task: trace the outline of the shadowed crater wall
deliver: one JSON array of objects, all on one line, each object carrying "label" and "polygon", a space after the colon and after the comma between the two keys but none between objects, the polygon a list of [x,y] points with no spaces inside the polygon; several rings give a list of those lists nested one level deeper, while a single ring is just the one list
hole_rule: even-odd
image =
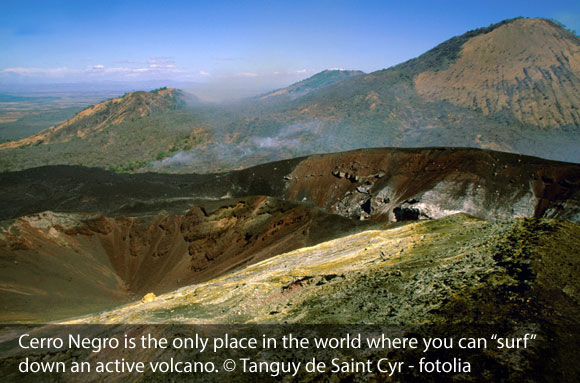
[{"label": "shadowed crater wall", "polygon": [[138,299],[148,292],[158,294],[216,277],[243,265],[256,262],[272,256],[340,236],[367,225],[338,216],[330,215],[315,207],[264,197],[252,197],[244,199],[232,199],[193,207],[183,215],[171,215],[162,212],[154,216],[142,217],[109,217],[93,213],[56,213],[48,212],[4,222],[0,237],[1,322],[47,321],[99,311]]}]

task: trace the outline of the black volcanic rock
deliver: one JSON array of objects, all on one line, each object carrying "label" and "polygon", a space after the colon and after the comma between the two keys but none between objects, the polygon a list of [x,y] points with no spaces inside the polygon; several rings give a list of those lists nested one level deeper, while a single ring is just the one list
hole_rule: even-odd
[{"label": "black volcanic rock", "polygon": [[162,209],[181,214],[198,202],[261,195],[313,204],[330,212],[352,218],[394,222],[398,217],[408,218],[406,211],[418,218],[436,218],[460,212],[491,220],[498,220],[516,217],[550,217],[580,222],[580,165],[550,161],[532,157],[486,150],[441,148],[403,149],[384,148],[305,157],[265,164],[239,171],[217,174],[118,174],[98,169],[78,167],[44,167],[0,175],[0,185],[3,195],[0,205],[1,219],[7,219],[47,211],[97,211],[109,215],[135,215],[154,214]]}]

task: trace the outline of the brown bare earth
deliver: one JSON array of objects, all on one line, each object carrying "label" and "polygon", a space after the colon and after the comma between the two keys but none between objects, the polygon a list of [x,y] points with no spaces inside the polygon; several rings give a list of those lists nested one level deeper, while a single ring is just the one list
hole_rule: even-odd
[{"label": "brown bare earth", "polygon": [[472,108],[486,115],[506,110],[514,114],[520,121],[542,127],[559,126],[571,126],[580,127],[580,51],[579,38],[573,34],[544,19],[520,19],[507,24],[488,33],[476,36],[468,40],[463,46],[458,60],[444,70],[429,70],[421,73],[415,77],[415,87],[420,94],[434,101],[446,100],[456,105]]},{"label": "brown bare earth", "polygon": [[329,215],[315,207],[264,197],[252,197],[243,199],[226,200],[193,207],[183,215],[172,215],[162,212],[154,216],[137,218],[121,216],[113,218],[91,213],[55,213],[49,212],[23,217],[5,224],[0,234],[1,303],[0,322],[41,322],[95,312],[139,299],[149,292],[159,294],[204,281],[232,270],[276,255],[346,234],[362,225],[342,217]]},{"label": "brown bare earth", "polygon": [[[305,198],[333,213],[344,215],[353,218],[394,221],[408,219],[439,218],[453,213],[462,212],[486,219],[495,220],[516,217],[555,217],[577,221],[580,217],[580,165],[545,161],[529,157],[483,150],[434,148],[430,149],[402,150],[371,149],[342,153],[308,157],[293,170],[286,198],[300,200]],[[318,172],[312,170],[325,169]]]}]

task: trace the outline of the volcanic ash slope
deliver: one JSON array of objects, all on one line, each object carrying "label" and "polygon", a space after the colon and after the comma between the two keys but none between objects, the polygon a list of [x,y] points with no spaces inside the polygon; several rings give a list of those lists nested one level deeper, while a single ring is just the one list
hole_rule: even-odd
[{"label": "volcanic ash slope", "polygon": [[67,323],[351,323],[398,324],[477,323],[511,323],[545,321],[552,323],[569,323],[579,316],[580,259],[577,246],[580,241],[580,227],[572,223],[548,219],[516,219],[494,223],[459,214],[436,220],[419,222],[385,230],[366,231],[283,254],[207,282],[189,286],[160,296],[153,302],[131,304],[109,311],[73,320]]}]

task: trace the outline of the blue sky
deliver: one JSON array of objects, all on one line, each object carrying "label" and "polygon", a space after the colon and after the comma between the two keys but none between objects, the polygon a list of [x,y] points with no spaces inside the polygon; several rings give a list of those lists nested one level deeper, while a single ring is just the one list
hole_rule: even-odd
[{"label": "blue sky", "polygon": [[580,32],[580,1],[329,1],[170,1],[51,1],[1,0],[0,8],[0,82],[22,81],[55,82],[85,82],[109,80],[119,81],[165,79],[211,83],[245,81],[272,87],[295,81],[327,68],[359,69],[368,72],[388,67],[416,56],[445,40],[466,31],[517,16],[553,18]]}]

